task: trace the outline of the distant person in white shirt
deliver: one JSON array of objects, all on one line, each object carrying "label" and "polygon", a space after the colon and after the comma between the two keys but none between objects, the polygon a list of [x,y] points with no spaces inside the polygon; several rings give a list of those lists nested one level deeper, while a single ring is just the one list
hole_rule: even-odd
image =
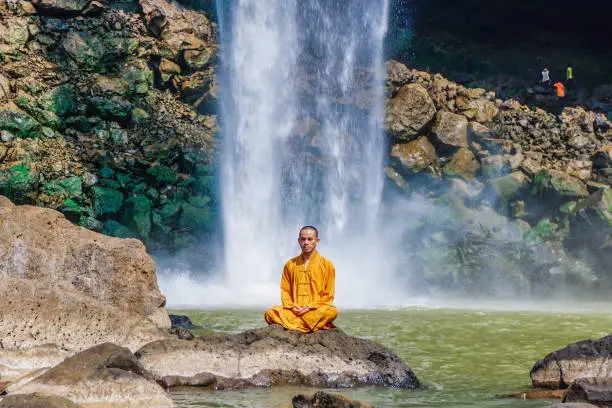
[{"label": "distant person in white shirt", "polygon": [[542,74],[542,79],[541,81],[543,85],[548,87],[550,84],[550,74],[548,68],[545,67],[541,74]]}]

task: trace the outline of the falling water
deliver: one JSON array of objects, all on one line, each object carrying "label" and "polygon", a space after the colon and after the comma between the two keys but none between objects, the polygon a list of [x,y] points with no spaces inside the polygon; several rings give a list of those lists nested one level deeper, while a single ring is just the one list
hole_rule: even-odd
[{"label": "falling water", "polygon": [[[219,8],[223,70],[221,168],[221,195],[224,243],[224,272],[203,301],[210,303],[267,304],[278,302],[280,273],[285,260],[299,253],[296,238],[300,225],[316,225],[320,228],[321,253],[337,265],[337,303],[360,306],[389,300],[389,292],[384,289],[390,270],[383,243],[379,238],[378,220],[382,182],[384,142],[382,132],[383,74],[382,47],[387,24],[388,0],[233,0]],[[375,285],[377,289],[378,299],[371,291]]]}]

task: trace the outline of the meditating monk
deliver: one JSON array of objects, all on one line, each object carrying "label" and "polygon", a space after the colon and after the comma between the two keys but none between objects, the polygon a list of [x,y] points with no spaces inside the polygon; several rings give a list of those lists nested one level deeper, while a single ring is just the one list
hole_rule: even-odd
[{"label": "meditating monk", "polygon": [[265,318],[268,324],[279,324],[289,330],[295,330],[307,333],[335,327],[332,323],[338,314],[337,310],[333,305],[335,285],[335,269],[333,263],[318,254],[316,247],[320,240],[317,229],[312,226],[305,226],[300,230],[298,240],[302,253],[285,264],[281,281],[281,297],[282,305],[273,307],[265,313]]}]

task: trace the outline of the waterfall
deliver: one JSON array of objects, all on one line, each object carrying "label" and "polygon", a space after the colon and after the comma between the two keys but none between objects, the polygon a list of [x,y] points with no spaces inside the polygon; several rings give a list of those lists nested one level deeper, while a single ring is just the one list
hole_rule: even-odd
[{"label": "waterfall", "polygon": [[[320,252],[336,264],[338,300],[340,304],[361,304],[372,299],[372,285],[384,286],[385,277],[390,278],[378,227],[378,219],[382,188],[384,144],[382,128],[383,100],[383,41],[387,24],[388,0],[233,0],[220,9],[220,24],[223,70],[221,120],[222,128],[221,157],[221,206],[224,246],[224,273],[209,301],[224,304],[223,294],[242,304],[278,304],[280,274],[285,261],[299,253],[296,238],[301,225],[319,226],[321,239]],[[382,291],[380,302],[389,294]]]}]

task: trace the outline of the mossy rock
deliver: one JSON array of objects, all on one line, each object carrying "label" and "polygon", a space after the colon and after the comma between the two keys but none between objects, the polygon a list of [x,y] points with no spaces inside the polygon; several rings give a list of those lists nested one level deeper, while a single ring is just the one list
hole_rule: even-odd
[{"label": "mossy rock", "polygon": [[88,103],[93,113],[94,114],[105,119],[121,121],[126,122],[131,116],[132,106],[128,101],[117,96],[113,96],[111,97],[92,97],[88,99]]},{"label": "mossy rock", "polygon": [[74,62],[81,67],[96,72],[102,72],[115,69],[138,49],[139,42],[137,39],[129,37],[122,37],[111,34],[113,33],[103,35],[93,34],[86,31],[80,32],[70,32],[65,35],[61,44],[64,50]]},{"label": "mossy rock", "polygon": [[155,183],[160,184],[172,184],[176,181],[177,175],[175,171],[167,167],[161,166],[153,166],[147,169],[146,173],[153,178]]},{"label": "mossy rock", "polygon": [[182,204],[182,209],[179,220],[179,227],[193,233],[200,232],[210,232],[212,229],[213,220],[211,208],[201,208],[188,203]]},{"label": "mossy rock", "polygon": [[63,117],[73,115],[80,113],[80,110],[78,106],[77,92],[73,85],[63,84],[46,92],[39,97],[37,101],[40,108],[52,112],[59,117]]},{"label": "mossy rock", "polygon": [[145,122],[150,119],[150,114],[145,110],[141,108],[134,108],[132,111],[132,120],[139,123]]},{"label": "mossy rock", "polygon": [[103,229],[103,233],[112,236],[120,238],[138,238],[137,234],[124,225],[114,220],[107,220],[104,224]]},{"label": "mossy rock", "polygon": [[93,197],[93,205],[96,215],[102,215],[112,213],[117,213],[121,208],[123,204],[123,194],[117,190],[112,188],[97,186],[93,186],[91,190]]},{"label": "mossy rock", "polygon": [[0,130],[4,130],[8,131],[14,135],[23,138],[39,138],[41,134],[41,126],[37,121],[26,113],[10,110],[0,110]]},{"label": "mossy rock", "polygon": [[140,96],[147,95],[152,88],[154,81],[154,75],[152,70],[144,62],[138,66],[138,64],[127,67],[123,72],[122,77],[128,84],[129,93],[133,96]]},{"label": "mossy rock", "polygon": [[38,174],[32,172],[26,164],[21,164],[0,170],[0,194],[5,196],[17,203],[21,203],[28,202],[37,195],[38,183],[39,178]]},{"label": "mossy rock", "polygon": [[557,224],[551,222],[549,218],[544,218],[537,223],[537,225],[527,232],[526,232],[524,237],[524,241],[528,246],[540,244],[546,241],[554,240],[556,236]]},{"label": "mossy rock", "polygon": [[53,196],[61,196],[71,198],[81,198],[83,193],[82,186],[82,178],[75,176],[60,180],[55,180],[47,183],[42,186],[41,191],[42,193]]},{"label": "mossy rock", "polygon": [[41,124],[54,130],[58,129],[61,122],[59,117],[53,112],[39,108],[38,104],[35,98],[30,95],[22,93],[15,100],[15,104],[30,115]]},{"label": "mossy rock", "polygon": [[146,240],[150,237],[152,225],[151,220],[152,201],[144,195],[133,195],[125,201],[125,212],[124,216],[128,221],[128,225],[133,227],[138,233],[140,237]]},{"label": "mossy rock", "polygon": [[78,222],[81,218],[83,213],[83,209],[81,205],[74,200],[70,199],[66,199],[68,200],[63,201],[57,209],[62,212],[68,219],[74,222]]}]

